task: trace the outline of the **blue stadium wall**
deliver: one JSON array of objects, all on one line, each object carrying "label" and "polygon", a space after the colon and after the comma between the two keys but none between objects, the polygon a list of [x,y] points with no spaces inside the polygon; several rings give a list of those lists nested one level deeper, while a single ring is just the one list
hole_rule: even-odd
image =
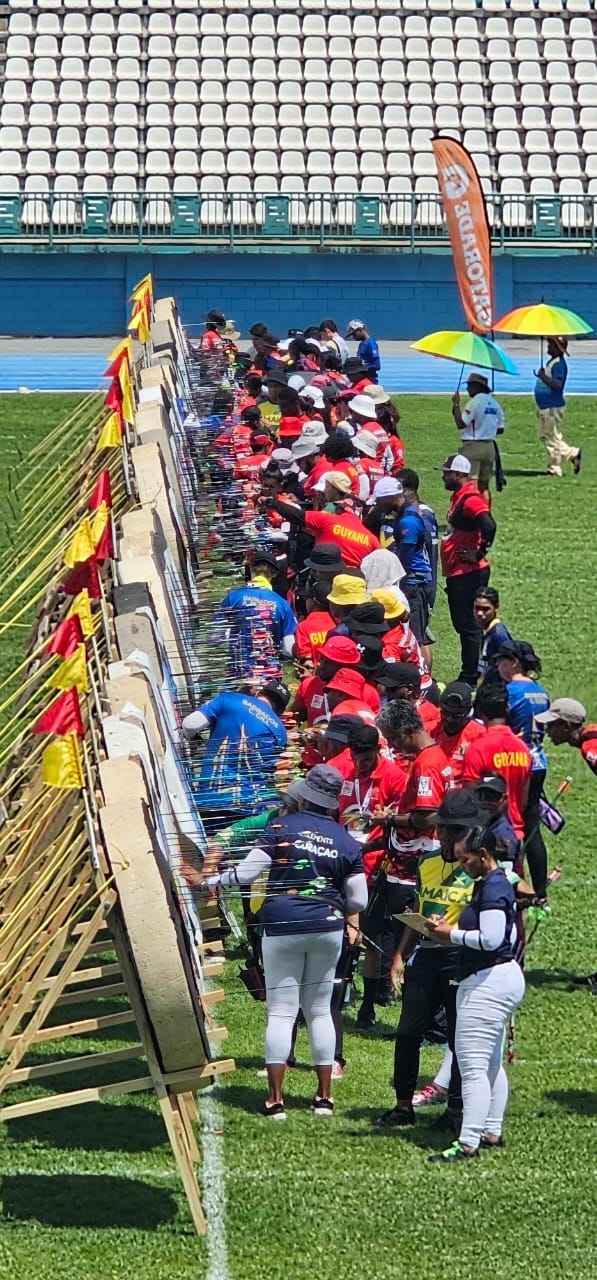
[{"label": "blue stadium wall", "polygon": [[[244,333],[256,319],[268,321],[274,331],[284,335],[289,325],[315,322],[329,315],[342,324],[354,316],[367,320],[378,339],[412,339],[433,329],[461,327],[463,322],[449,255],[430,253],[255,254],[202,252],[188,254],[92,253],[71,254],[3,253],[0,262],[0,334],[19,336],[109,336],[121,332],[127,315],[126,302],[131,287],[148,269],[153,272],[158,295],[174,295],[187,323],[197,322],[208,307],[217,305],[235,320]],[[556,253],[543,255],[497,255],[494,260],[497,315],[514,306],[542,298],[580,312],[597,331],[597,255]]]}]

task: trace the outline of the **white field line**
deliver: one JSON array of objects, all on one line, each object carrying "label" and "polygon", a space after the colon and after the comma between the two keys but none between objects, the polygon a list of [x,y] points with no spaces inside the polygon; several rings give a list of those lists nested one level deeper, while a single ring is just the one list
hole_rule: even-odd
[{"label": "white field line", "polygon": [[227,1204],[223,1130],[224,1119],[216,1085],[200,1093],[199,1105],[202,1121],[201,1143],[203,1160],[202,1193],[207,1226],[208,1267],[206,1280],[230,1280],[226,1234],[226,1214]]}]

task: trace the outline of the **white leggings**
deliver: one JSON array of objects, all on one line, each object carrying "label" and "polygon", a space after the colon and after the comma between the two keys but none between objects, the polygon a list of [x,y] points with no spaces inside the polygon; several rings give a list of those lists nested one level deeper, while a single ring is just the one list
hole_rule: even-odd
[{"label": "white leggings", "polygon": [[342,948],[342,930],[327,932],[263,937],[263,965],[266,985],[268,1016],[265,1038],[265,1061],[269,1065],[286,1063],[290,1055],[293,1026],[300,1008],[306,1019],[314,1066],[328,1066],[333,1063],[336,1035],[331,1013],[331,1002],[335,972]]},{"label": "white leggings", "polygon": [[523,974],[516,961],[483,969],[462,981],[458,987],[455,1050],[462,1078],[463,1113],[460,1143],[477,1149],[484,1132],[500,1137],[508,1096],[508,1081],[502,1062],[506,1023],[523,998],[525,987]]}]

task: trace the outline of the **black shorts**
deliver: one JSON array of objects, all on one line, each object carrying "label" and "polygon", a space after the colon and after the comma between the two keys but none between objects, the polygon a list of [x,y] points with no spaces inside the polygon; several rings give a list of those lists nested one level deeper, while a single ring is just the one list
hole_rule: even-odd
[{"label": "black shorts", "polygon": [[361,916],[360,921],[364,933],[373,938],[381,936],[384,932],[385,921],[396,913],[402,913],[408,909],[412,909],[415,897],[415,887],[393,882],[388,882],[384,874],[383,883],[378,891],[374,888],[371,894],[372,903]]},{"label": "black shorts", "polygon": [[410,620],[410,626],[419,644],[426,644],[425,637],[430,613],[428,595],[428,584],[423,583],[405,584],[400,585],[409,603]]}]

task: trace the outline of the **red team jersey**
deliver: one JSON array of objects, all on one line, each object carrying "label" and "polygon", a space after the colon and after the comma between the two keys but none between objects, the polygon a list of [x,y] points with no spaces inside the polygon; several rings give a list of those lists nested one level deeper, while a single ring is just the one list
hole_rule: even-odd
[{"label": "red team jersey", "polygon": [[597,725],[586,725],[581,732],[580,748],[582,756],[586,763],[593,773],[597,774]]},{"label": "red team jersey", "polygon": [[449,761],[452,772],[452,780],[454,784],[459,783],[462,776],[465,756],[470,744],[485,735],[487,729],[479,720],[471,719],[466,722],[461,730],[453,735],[448,735],[440,725],[434,736],[437,743],[445,753]]},{"label": "red team jersey", "polygon": [[[370,775],[364,776],[358,774],[349,749],[328,762],[342,774],[344,781],[340,794],[339,819],[342,824],[351,826],[379,807],[392,807],[397,808],[405,789],[407,777],[406,771],[398,764],[380,755],[376,767]],[[368,877],[376,870],[383,858],[383,830],[381,826],[373,826],[364,822],[364,834],[368,842],[375,840],[379,842],[379,848],[364,855],[364,864]]]},{"label": "red team jersey", "polygon": [[532,763],[530,754],[521,738],[517,737],[507,725],[489,726],[485,733],[469,746],[465,755],[461,779],[465,784],[478,782],[484,774],[494,772],[503,777],[506,783],[509,816],[516,835],[521,840],[524,835],[524,822],[523,815]]},{"label": "red team jersey", "polygon": [[[418,810],[424,811],[437,810],[450,784],[451,774],[448,759],[440,747],[434,744],[423,749],[411,763],[405,790],[399,806],[399,814],[406,815]],[[390,828],[387,854],[391,864],[387,879],[410,883],[415,883],[417,863],[422,854],[439,848],[435,830],[420,831],[414,826]]]},{"label": "red team jersey", "polygon": [[447,515],[447,531],[440,544],[441,563],[444,576],[449,577],[470,573],[487,567],[488,562],[485,558],[472,564],[461,559],[461,553],[465,550],[479,551],[482,539],[479,529],[467,529],[453,528],[451,522],[453,517],[469,519],[489,512],[489,507],[480,492],[475,481],[469,481],[457,492],[453,493]]},{"label": "red team jersey", "polygon": [[315,610],[298,624],[295,634],[295,644],[296,656],[300,658],[310,658],[315,661],[329,631],[334,629],[336,624],[329,613]]},{"label": "red team jersey", "polygon": [[359,567],[365,556],[380,547],[379,540],[367,530],[359,518],[350,512],[331,513],[327,512],[312,512],[308,511],[305,516],[305,530],[314,536],[316,546],[320,543],[332,543],[339,547],[342,559],[349,568]]}]

